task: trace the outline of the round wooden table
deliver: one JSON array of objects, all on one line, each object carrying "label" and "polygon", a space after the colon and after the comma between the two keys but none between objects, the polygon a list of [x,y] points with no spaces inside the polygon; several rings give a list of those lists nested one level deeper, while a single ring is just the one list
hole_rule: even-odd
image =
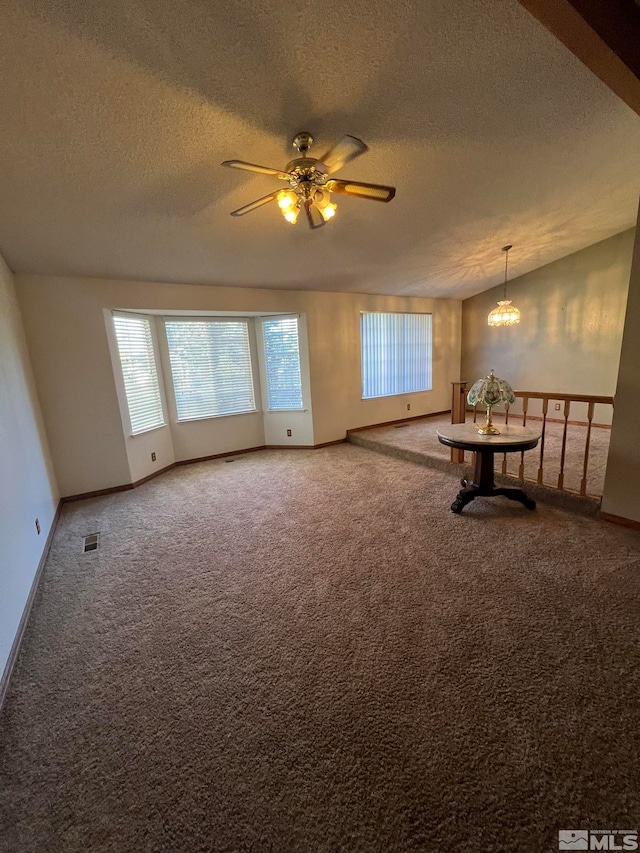
[{"label": "round wooden table", "polygon": [[452,513],[460,513],[463,507],[479,496],[486,497],[503,496],[521,503],[529,510],[535,509],[537,503],[520,488],[512,488],[496,487],[494,480],[494,453],[520,452],[532,449],[538,444],[541,434],[525,427],[499,424],[497,428],[501,430],[499,435],[482,435],[477,432],[477,425],[472,423],[448,425],[437,430],[438,439],[442,444],[455,448],[476,452],[476,462],[473,480],[470,482],[465,479],[461,480],[462,488],[451,506]]}]

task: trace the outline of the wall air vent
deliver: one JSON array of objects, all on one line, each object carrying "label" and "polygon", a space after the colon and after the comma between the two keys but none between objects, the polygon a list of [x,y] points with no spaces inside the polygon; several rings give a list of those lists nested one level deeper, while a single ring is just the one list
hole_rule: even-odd
[{"label": "wall air vent", "polygon": [[99,542],[99,533],[94,533],[84,537],[83,542],[83,552],[97,551]]}]

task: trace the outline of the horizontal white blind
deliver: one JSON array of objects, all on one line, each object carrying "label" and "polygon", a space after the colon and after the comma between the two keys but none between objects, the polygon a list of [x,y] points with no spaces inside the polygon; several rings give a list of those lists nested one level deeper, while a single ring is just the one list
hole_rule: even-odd
[{"label": "horizontal white blind", "polygon": [[298,321],[296,317],[267,318],[262,321],[268,400],[269,410],[303,409],[298,330]]},{"label": "horizontal white blind", "polygon": [[364,312],[361,316],[361,337],[363,398],[379,397],[431,389],[431,314],[384,313]]},{"label": "horizontal white blind", "polygon": [[165,320],[165,324],[177,411],[179,421],[255,411],[255,401],[247,320]]},{"label": "horizontal white blind", "polygon": [[146,318],[127,315],[114,314],[113,318],[124,383],[132,434],[140,433],[161,426],[165,423],[154,352],[150,321]]}]

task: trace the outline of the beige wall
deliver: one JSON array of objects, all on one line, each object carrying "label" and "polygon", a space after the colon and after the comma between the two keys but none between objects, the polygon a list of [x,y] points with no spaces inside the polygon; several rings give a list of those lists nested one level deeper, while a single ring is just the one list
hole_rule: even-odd
[{"label": "beige wall", "polygon": [[[132,482],[131,450],[123,431],[104,315],[105,310],[284,312],[306,314],[313,423],[313,442],[317,444],[344,438],[347,429],[450,408],[450,382],[459,378],[461,302],[453,300],[294,291],[282,291],[22,275],[17,277],[17,288],[45,420],[62,494],[69,495]],[[433,386],[431,391],[379,400],[362,401],[360,379],[359,312],[365,310],[432,312],[434,345]],[[256,446],[257,432],[244,415],[201,422],[194,430],[181,429],[181,439],[174,446],[176,460]],[[159,459],[152,465],[146,444],[143,452],[135,455],[136,479],[167,463]]]},{"label": "beige wall", "polygon": [[[56,510],[58,491],[45,435],[11,271],[0,257],[0,676],[4,671]],[[42,527],[38,535],[35,524],[36,517]]]},{"label": "beige wall", "polygon": [[[640,396],[640,228],[637,227],[625,320],[618,379],[615,397],[616,401],[602,505],[602,510],[609,514],[640,522]],[[637,222],[640,226],[640,214]]]},{"label": "beige wall", "polygon": [[[344,437],[347,429],[450,409],[451,382],[457,381],[460,367],[460,332],[461,302],[452,300],[315,292],[309,294],[308,316],[315,443],[323,443]],[[394,397],[361,400],[360,336],[360,312],[370,310],[396,312],[431,312],[433,319],[433,346],[432,391]]]},{"label": "beige wall", "polygon": [[[521,311],[522,319],[519,325],[506,328],[490,328],[487,324],[487,315],[502,297],[502,285],[463,301],[462,334],[462,378],[470,382],[484,375],[492,368],[519,390],[552,391],[570,393],[611,395],[615,393],[633,248],[634,228],[508,282],[508,297]],[[610,407],[598,407],[595,421],[606,421]],[[576,406],[571,417],[582,417]],[[511,253],[515,264],[517,246]]]}]

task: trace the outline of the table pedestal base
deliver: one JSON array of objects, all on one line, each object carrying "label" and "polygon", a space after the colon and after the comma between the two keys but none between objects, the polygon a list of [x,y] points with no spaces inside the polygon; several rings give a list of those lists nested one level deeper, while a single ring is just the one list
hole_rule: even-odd
[{"label": "table pedestal base", "polygon": [[494,480],[494,452],[488,448],[476,449],[476,462],[473,481],[469,483],[465,478],[461,482],[463,487],[458,494],[451,506],[451,512],[460,513],[465,506],[477,497],[485,497],[502,496],[521,503],[528,509],[533,511],[536,507],[536,502],[521,489],[517,488],[496,487]]}]

